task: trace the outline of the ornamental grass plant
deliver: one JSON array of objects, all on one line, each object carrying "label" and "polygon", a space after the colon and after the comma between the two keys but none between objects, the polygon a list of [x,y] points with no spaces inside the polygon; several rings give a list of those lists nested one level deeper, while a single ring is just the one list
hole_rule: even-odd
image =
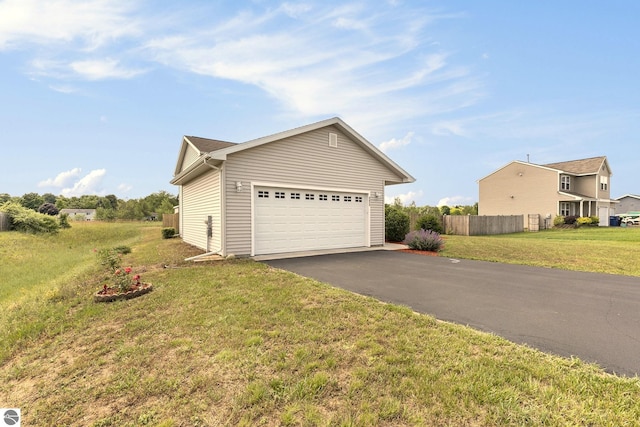
[{"label": "ornamental grass plant", "polygon": [[444,247],[444,241],[440,234],[432,230],[418,229],[420,230],[413,231],[407,234],[403,242],[405,244],[411,249],[416,250],[438,252]]}]

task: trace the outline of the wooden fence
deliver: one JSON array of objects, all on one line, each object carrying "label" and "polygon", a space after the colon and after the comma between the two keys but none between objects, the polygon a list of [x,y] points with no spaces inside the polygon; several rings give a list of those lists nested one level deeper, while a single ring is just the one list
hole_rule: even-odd
[{"label": "wooden fence", "polygon": [[8,231],[10,227],[9,217],[8,214],[4,213],[5,212],[0,212],[0,231]]},{"label": "wooden fence", "polygon": [[178,234],[180,233],[179,226],[179,214],[163,214],[162,223],[164,224],[162,224],[164,228],[171,227],[175,229],[177,235]]},{"label": "wooden fence", "polygon": [[445,215],[443,218],[443,223],[445,234],[463,235],[467,236],[482,235],[491,235],[524,232],[524,217],[521,215],[499,216],[455,215]]}]

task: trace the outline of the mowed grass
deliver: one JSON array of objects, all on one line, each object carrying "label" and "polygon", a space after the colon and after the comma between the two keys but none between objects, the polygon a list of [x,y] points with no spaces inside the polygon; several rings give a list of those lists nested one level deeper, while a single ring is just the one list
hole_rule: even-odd
[{"label": "mowed grass", "polygon": [[[126,259],[155,290],[137,299],[106,304],[94,304],[90,298],[100,283],[93,258],[77,258],[78,277],[63,280],[52,274],[49,280],[28,286],[41,297],[9,303],[7,297],[1,302],[0,321],[10,323],[19,334],[0,329],[0,340],[11,342],[0,358],[0,403],[5,407],[22,407],[24,426],[211,426],[224,425],[419,426],[574,425],[636,425],[640,416],[640,384],[637,378],[619,378],[576,359],[561,359],[490,335],[414,313],[407,308],[383,303],[248,260],[192,264],[181,260],[198,252],[175,239],[161,240],[160,227],[131,224],[94,224],[67,230],[47,243],[48,252],[67,252],[70,241],[91,251],[96,241],[90,233],[109,234],[110,227],[123,227],[122,241],[109,241],[108,247],[128,242],[134,250]],[[16,252],[31,250],[38,236],[13,237]],[[523,235],[494,238],[518,247],[540,239]],[[460,250],[471,238],[448,237],[448,251]],[[26,306],[30,317],[20,317]],[[32,323],[43,324],[42,328],[29,328]]]},{"label": "mowed grass", "polygon": [[640,227],[583,227],[578,229],[554,229],[535,232],[490,236],[444,236],[446,243],[442,256],[549,267],[569,270],[597,272],[635,276],[640,276]]}]

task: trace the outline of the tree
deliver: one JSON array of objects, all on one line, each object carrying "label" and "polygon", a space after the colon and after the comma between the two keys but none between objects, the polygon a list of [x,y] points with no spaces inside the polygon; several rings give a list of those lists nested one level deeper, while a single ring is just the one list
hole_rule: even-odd
[{"label": "tree", "polygon": [[50,193],[46,193],[42,195],[43,198],[45,203],[56,204],[57,198],[54,194]]},{"label": "tree", "polygon": [[451,210],[449,206],[445,205],[444,205],[439,208],[442,215],[449,215],[451,214]]},{"label": "tree", "polygon": [[22,196],[21,201],[21,205],[26,208],[31,209],[35,211],[44,203],[44,198],[37,193],[27,193]]},{"label": "tree", "polygon": [[58,215],[59,211],[57,207],[54,204],[50,203],[44,203],[38,208],[38,212],[44,214],[53,216]]}]

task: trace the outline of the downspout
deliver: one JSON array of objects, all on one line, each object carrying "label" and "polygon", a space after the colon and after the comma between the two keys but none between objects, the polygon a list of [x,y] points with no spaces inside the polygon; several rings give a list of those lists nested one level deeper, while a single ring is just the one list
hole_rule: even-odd
[{"label": "downspout", "polygon": [[[191,261],[199,259],[205,257],[213,255],[217,255],[221,252],[222,248],[218,248],[220,249],[212,251],[206,253],[191,257],[185,259],[185,261]],[[214,165],[207,163],[207,158],[206,156],[203,160],[203,164],[204,164],[221,173],[219,174],[222,175],[221,172],[221,168],[218,167]]]}]

